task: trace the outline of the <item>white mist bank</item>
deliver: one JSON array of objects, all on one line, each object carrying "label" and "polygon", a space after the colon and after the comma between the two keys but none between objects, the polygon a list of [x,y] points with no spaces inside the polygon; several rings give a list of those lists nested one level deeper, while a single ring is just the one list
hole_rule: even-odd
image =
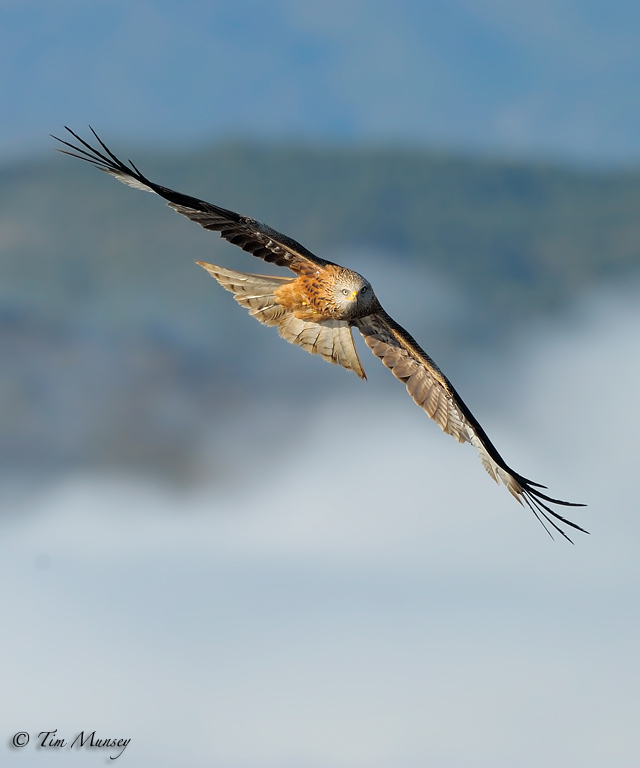
[{"label": "white mist bank", "polygon": [[[303,423],[295,420],[302,446],[266,463],[259,450],[229,456],[244,468],[220,487],[184,494],[132,480],[72,476],[5,520],[0,545],[4,630],[0,638],[3,690],[0,714],[7,740],[17,731],[91,732],[105,738],[132,739],[119,763],[270,768],[285,765],[351,768],[431,765],[504,767],[638,765],[640,744],[636,725],[640,716],[638,513],[634,495],[637,461],[640,312],[631,296],[617,294],[586,306],[573,327],[540,329],[522,342],[522,355],[501,372],[517,391],[501,412],[475,414],[513,468],[549,486],[551,494],[590,505],[568,513],[593,533],[574,536],[575,546],[549,539],[533,517],[487,477],[471,446],[459,446],[426,419],[397,386],[398,399],[377,397],[374,380],[357,401],[330,401]],[[31,768],[44,758],[31,744],[18,752],[7,748],[8,764]]]}]

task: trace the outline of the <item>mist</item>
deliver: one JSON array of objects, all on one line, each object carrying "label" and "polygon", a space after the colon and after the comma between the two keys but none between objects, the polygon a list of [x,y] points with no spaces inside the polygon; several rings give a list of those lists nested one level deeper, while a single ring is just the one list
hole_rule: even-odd
[{"label": "mist", "polygon": [[[569,515],[592,534],[573,533],[575,544],[549,538],[537,521],[486,475],[473,450],[446,437],[411,402],[400,385],[380,393],[375,373],[359,398],[340,395],[264,415],[258,425],[248,413],[224,438],[229,473],[188,490],[138,477],[76,474],[13,496],[0,541],[5,625],[0,641],[4,695],[0,708],[6,734],[26,730],[33,736],[29,748],[9,752],[9,764],[29,768],[43,761],[33,743],[37,733],[57,728],[59,738],[97,729],[99,736],[132,739],[119,761],[135,764],[211,766],[468,766],[634,766],[640,757],[639,718],[638,514],[634,497],[637,457],[640,312],[631,288],[592,295],[560,323],[538,324],[519,336],[510,354],[489,362],[489,381],[510,395],[475,414],[514,469],[549,486],[551,495],[589,504]],[[118,753],[84,748],[87,762]]]}]

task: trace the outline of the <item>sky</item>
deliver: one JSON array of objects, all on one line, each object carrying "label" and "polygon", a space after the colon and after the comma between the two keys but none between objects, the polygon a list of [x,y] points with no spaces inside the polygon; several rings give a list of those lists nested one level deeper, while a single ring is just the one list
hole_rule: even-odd
[{"label": "sky", "polygon": [[[4,524],[0,545],[0,609],[7,620],[0,638],[1,720],[5,739],[22,730],[33,735],[55,728],[68,742],[82,731],[132,740],[118,759],[122,765],[313,766],[356,768],[435,765],[492,768],[636,766],[640,757],[639,646],[636,467],[638,361],[628,355],[640,332],[635,289],[593,298],[576,309],[576,322],[564,329],[536,327],[518,355],[493,365],[495,379],[514,391],[513,401],[482,418],[493,439],[516,468],[549,485],[551,492],[590,505],[572,513],[592,534],[575,536],[575,545],[549,538],[533,517],[487,477],[472,449],[447,438],[403,396],[381,399],[372,386],[356,403],[338,398],[305,415],[304,451],[296,444],[272,457],[229,443],[235,469],[224,484],[181,492],[133,478],[73,476],[21,500]],[[4,755],[2,764],[30,768],[46,759],[32,744]],[[105,755],[84,749],[76,764],[101,765]],[[69,764],[69,747],[53,760]],[[336,443],[336,429],[347,437]]]},{"label": "sky", "polygon": [[640,157],[640,108],[634,96],[640,71],[640,8],[628,0],[542,0],[534,4],[518,0],[352,0],[238,0],[234,2],[135,0],[0,0],[0,89],[5,107],[0,132],[0,158],[22,157],[49,151],[48,133],[56,133],[64,123],[83,131],[88,122],[108,136],[141,144],[209,143],[223,137],[304,141],[386,143],[562,159],[591,164],[637,164]]},{"label": "sky", "polygon": [[[510,354],[489,359],[482,386],[510,393],[478,416],[494,442],[518,471],[548,485],[552,495],[589,504],[573,514],[592,534],[552,542],[532,516],[486,476],[473,450],[441,435],[397,385],[397,398],[381,397],[375,382],[390,375],[368,358],[369,384],[358,399],[336,397],[301,412],[297,406],[210,438],[227,446],[227,481],[183,490],[135,477],[72,474],[26,492],[4,487],[0,545],[0,662],[2,765],[36,768],[54,751],[58,765],[69,764],[69,748],[36,749],[37,733],[53,730],[68,742],[82,731],[132,740],[115,764],[231,768],[393,768],[432,765],[442,768],[630,767],[640,762],[640,686],[636,491],[640,314],[635,283],[624,289],[584,297],[561,326],[540,323],[519,337]],[[108,138],[171,148],[225,138],[310,142],[393,143],[522,156],[550,156],[566,162],[637,165],[639,156],[637,78],[640,61],[638,4],[594,0],[527,3],[498,0],[198,2],[95,0],[0,0],[0,89],[4,105],[0,136],[1,162],[47,155],[62,124],[83,130],[89,122]],[[96,766],[118,751],[82,749],[75,763]],[[288,448],[274,431],[277,416],[298,438]],[[32,738],[25,748],[11,748],[12,735],[25,730]]]}]

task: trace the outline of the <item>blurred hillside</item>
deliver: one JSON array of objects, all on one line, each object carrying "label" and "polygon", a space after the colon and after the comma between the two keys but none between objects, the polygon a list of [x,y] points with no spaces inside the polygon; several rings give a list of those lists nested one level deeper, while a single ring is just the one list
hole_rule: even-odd
[{"label": "blurred hillside", "polygon": [[[0,283],[0,352],[2,356],[0,456],[5,471],[62,471],[71,467],[146,470],[187,481],[214,429],[232,429],[236,420],[283,401],[304,403],[361,382],[281,342],[274,331],[262,328],[192,262],[198,259],[222,263],[243,271],[268,272],[270,268],[164,208],[159,198],[128,189],[80,162],[62,157],[0,168],[0,240],[2,276]],[[358,150],[228,144],[197,152],[158,156],[127,151],[152,180],[259,218],[304,243],[311,251],[359,270],[369,277],[387,310],[408,329],[453,378],[468,350],[504,344],[535,318],[563,311],[582,293],[606,280],[624,280],[640,267],[640,173],[596,172],[387,149]],[[378,364],[363,350],[362,359],[368,371]]]}]

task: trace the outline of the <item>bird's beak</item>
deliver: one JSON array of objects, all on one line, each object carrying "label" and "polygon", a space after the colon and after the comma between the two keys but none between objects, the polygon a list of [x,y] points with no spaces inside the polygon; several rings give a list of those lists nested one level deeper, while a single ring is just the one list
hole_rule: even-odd
[{"label": "bird's beak", "polygon": [[348,298],[349,301],[355,301],[356,297],[357,297],[358,291],[356,290],[354,290],[350,296]]}]

